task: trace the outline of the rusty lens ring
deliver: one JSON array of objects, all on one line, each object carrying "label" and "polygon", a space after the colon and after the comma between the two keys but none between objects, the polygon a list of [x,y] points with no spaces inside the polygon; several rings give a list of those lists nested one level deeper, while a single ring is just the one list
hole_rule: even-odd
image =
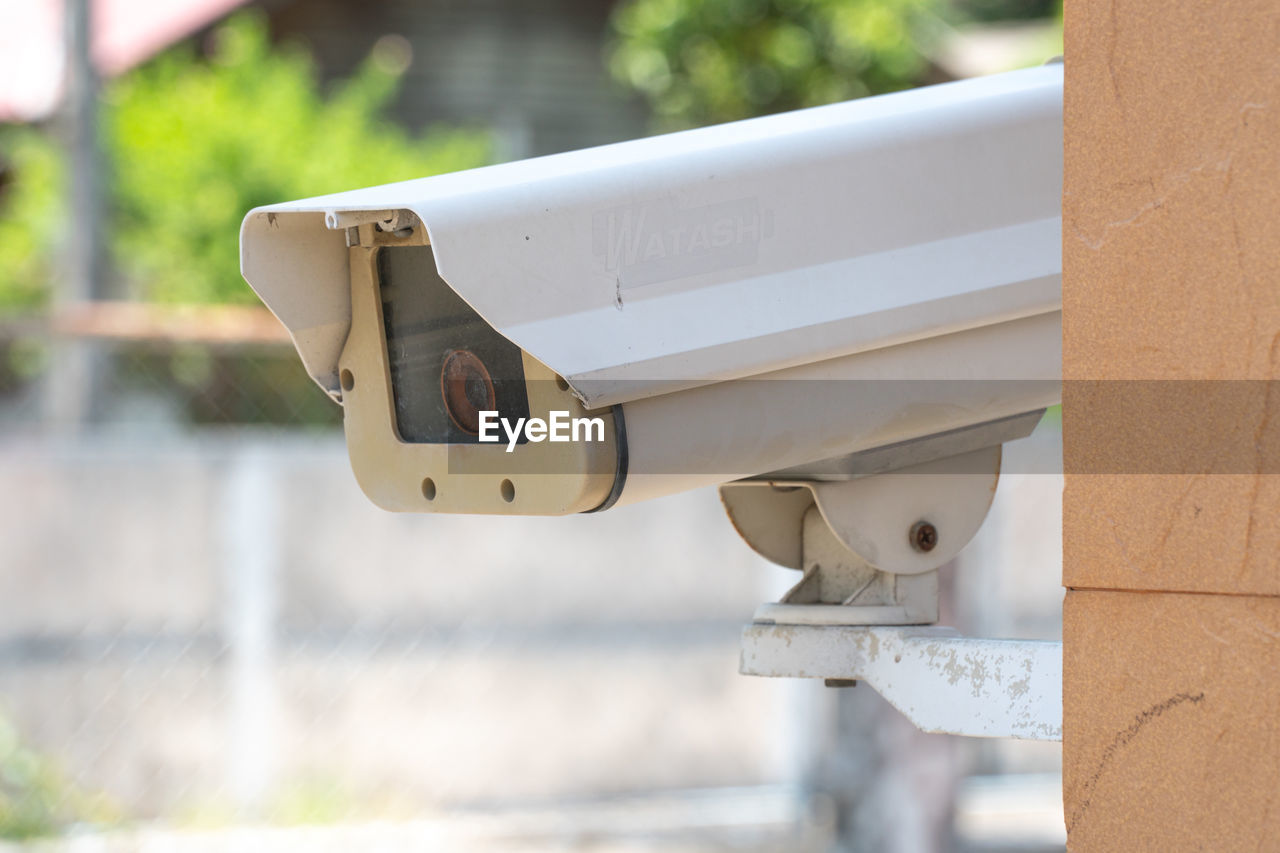
[{"label": "rusty lens ring", "polygon": [[480,411],[494,411],[496,407],[496,394],[491,376],[480,358],[468,350],[450,350],[445,356],[441,372],[441,393],[447,415],[457,428],[470,435],[478,435]]}]

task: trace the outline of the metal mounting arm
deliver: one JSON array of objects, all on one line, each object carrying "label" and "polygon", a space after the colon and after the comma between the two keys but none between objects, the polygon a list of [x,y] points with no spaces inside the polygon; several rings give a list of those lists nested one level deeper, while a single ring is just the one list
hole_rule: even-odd
[{"label": "metal mounting arm", "polygon": [[923,731],[933,733],[1056,741],[1062,738],[1062,659],[1060,642],[965,638],[950,628],[825,626],[754,623],[743,628],[740,672],[751,675],[863,680]]},{"label": "metal mounting arm", "polygon": [[737,530],[755,550],[777,563],[803,571],[800,580],[778,603],[761,605],[742,634],[742,674],[819,678],[841,684],[864,680],[925,732],[1045,740],[1061,740],[1061,643],[966,638],[949,628],[923,627],[938,621],[938,570],[967,544],[986,517],[998,482],[1002,442],[1029,434],[1042,413],[1035,412],[917,441],[877,449],[838,460],[721,486],[722,500]]}]

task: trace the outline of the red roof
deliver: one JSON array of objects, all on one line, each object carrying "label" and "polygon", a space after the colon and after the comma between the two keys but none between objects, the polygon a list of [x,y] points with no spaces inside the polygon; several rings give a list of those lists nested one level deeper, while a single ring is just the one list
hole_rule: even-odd
[{"label": "red roof", "polygon": [[[61,96],[65,63],[65,45],[62,0],[6,0],[0,3],[0,121],[30,121],[45,117],[55,109]],[[93,0],[93,58],[101,74],[109,76],[120,73],[222,17],[248,0]]]}]

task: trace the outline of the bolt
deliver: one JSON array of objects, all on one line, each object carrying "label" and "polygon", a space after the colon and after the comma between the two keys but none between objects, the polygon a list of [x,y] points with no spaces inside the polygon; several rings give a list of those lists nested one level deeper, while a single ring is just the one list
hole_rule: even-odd
[{"label": "bolt", "polygon": [[926,521],[919,521],[910,528],[909,539],[914,549],[926,553],[932,551],[938,543],[938,532],[934,525]]}]

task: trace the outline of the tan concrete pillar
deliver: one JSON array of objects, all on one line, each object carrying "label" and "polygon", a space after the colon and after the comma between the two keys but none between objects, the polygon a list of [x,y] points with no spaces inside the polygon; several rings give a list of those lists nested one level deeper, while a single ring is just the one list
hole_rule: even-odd
[{"label": "tan concrete pillar", "polygon": [[1067,0],[1064,223],[1064,585],[1064,802],[1071,850],[1280,850],[1280,381],[1280,339],[1280,5],[1272,0]]}]

